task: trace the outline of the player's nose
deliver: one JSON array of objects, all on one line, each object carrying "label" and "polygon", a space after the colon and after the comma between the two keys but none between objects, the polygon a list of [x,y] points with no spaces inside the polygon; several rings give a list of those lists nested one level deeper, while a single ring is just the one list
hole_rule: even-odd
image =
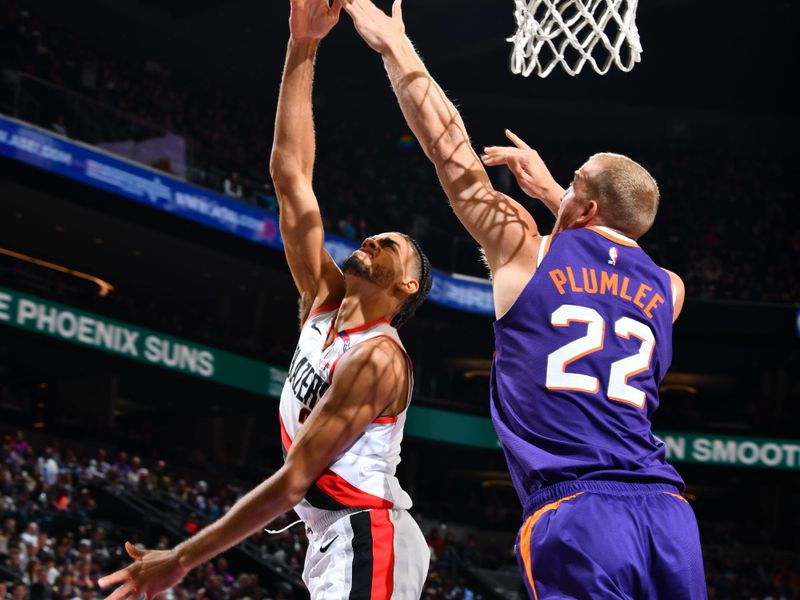
[{"label": "player's nose", "polygon": [[367,252],[372,255],[375,254],[379,247],[378,243],[372,238],[367,238],[362,242],[361,249]]}]

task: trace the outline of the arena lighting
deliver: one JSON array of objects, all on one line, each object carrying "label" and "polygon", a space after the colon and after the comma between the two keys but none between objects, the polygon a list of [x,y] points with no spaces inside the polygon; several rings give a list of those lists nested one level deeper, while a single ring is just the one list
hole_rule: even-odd
[{"label": "arena lighting", "polygon": [[463,378],[470,379],[476,377],[490,377],[491,372],[487,370],[471,370],[463,372]]},{"label": "arena lighting", "polygon": [[671,392],[678,391],[693,394],[697,394],[697,388],[687,384],[676,384],[665,384],[660,387],[660,392]]},{"label": "arena lighting", "polygon": [[513,483],[509,480],[486,480],[481,482],[481,487],[485,488],[492,487],[513,487]]},{"label": "arena lighting", "polygon": [[59,272],[94,283],[99,288],[98,295],[104,297],[110,292],[115,289],[113,285],[97,277],[46,261],[39,259],[4,248],[0,248],[0,254],[2,254]]}]

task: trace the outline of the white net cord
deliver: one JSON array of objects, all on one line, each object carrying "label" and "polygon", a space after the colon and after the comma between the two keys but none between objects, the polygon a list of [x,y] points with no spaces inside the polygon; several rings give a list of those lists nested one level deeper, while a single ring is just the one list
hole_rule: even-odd
[{"label": "white net cord", "polygon": [[635,20],[638,0],[515,0],[516,8],[515,15],[517,30],[514,36],[508,39],[514,46],[511,58],[511,72],[527,77],[534,72],[544,79],[557,65],[561,65],[566,72],[573,76],[578,75],[587,62],[598,74],[605,75],[613,64],[622,71],[629,72],[641,59],[642,48]]}]

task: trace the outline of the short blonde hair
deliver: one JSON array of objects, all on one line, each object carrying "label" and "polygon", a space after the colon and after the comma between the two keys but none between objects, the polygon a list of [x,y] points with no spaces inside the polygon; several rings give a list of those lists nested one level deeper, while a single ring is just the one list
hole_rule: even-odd
[{"label": "short blonde hair", "polygon": [[590,195],[597,201],[600,216],[607,225],[634,239],[638,239],[650,229],[655,219],[659,203],[660,195],[657,183],[650,173],[643,167],[631,159],[623,155],[612,153],[599,153],[594,155],[586,162],[595,162],[600,167],[586,173],[585,182]]}]

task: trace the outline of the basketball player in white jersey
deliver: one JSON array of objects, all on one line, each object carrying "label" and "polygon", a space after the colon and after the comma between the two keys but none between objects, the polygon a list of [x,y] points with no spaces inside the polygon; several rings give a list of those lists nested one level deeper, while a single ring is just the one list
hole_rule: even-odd
[{"label": "basketball player in white jersey", "polygon": [[100,580],[101,587],[122,584],[108,597],[113,600],[142,595],[149,599],[178,582],[196,566],[258,531],[278,516],[293,508],[305,523],[309,544],[303,577],[313,600],[415,600],[420,597],[429,565],[429,549],[417,524],[407,511],[412,503],[395,476],[405,418],[413,387],[411,364],[395,330],[412,315],[431,288],[431,268],[415,241],[400,233],[386,233],[370,237],[345,261],[343,273],[323,247],[324,235],[320,213],[311,183],[315,149],[311,99],[314,58],[320,41],[338,21],[340,5],[329,6],[327,0],[293,0],[291,4],[290,37],[278,106],[270,170],[280,203],[280,225],[288,264],[300,294],[301,332],[280,401],[280,425],[286,463],[271,477],[248,493],[225,515],[188,540],[169,550],[144,550],[125,544],[134,563]]}]

